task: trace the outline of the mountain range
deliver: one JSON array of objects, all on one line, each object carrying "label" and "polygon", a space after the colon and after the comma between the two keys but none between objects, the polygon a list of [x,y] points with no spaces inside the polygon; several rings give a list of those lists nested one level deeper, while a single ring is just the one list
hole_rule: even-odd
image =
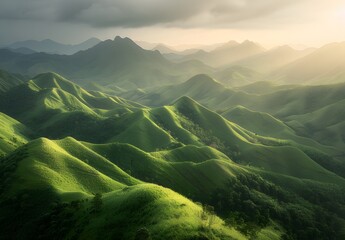
[{"label": "mountain range", "polygon": [[70,55],[75,53],[79,51],[85,50],[94,46],[101,42],[102,41],[96,38],[91,38],[81,43],[73,45],[71,44],[65,44],[59,43],[50,39],[46,39],[41,41],[34,40],[30,40],[18,42],[13,43],[6,46],[6,48],[16,52],[27,53],[39,52],[43,52],[53,54],[65,54]]},{"label": "mountain range", "polygon": [[0,52],[0,97],[0,239],[185,239],[191,240],[252,239],[266,240],[345,239],[345,83],[342,77],[343,43],[336,43],[317,49],[295,50],[286,45],[268,50],[249,40],[242,43],[231,41],[213,50],[182,54],[178,52],[162,54],[166,46],[159,46],[154,50],[145,50],[128,38],[116,37],[70,55],[53,54],[40,52],[31,53],[4,49]]}]

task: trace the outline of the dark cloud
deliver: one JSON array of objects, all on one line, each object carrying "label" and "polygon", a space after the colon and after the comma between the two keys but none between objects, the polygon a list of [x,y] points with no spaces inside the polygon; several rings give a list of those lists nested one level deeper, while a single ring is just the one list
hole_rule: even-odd
[{"label": "dark cloud", "polygon": [[249,20],[264,16],[273,13],[289,4],[299,2],[295,0],[205,0],[104,0],[1,0],[0,19],[13,20],[34,20],[60,22],[83,23],[95,27],[122,27],[127,28],[134,27],[142,27],[155,25],[184,26],[204,27],[228,24],[230,25],[236,22]]}]

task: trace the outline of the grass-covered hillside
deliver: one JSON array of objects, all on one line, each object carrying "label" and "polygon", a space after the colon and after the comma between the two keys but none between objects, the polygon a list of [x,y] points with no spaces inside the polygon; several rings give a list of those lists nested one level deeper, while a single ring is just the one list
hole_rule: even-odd
[{"label": "grass-covered hillside", "polygon": [[[151,239],[273,239],[343,239],[345,227],[344,163],[342,157],[341,140],[337,142],[330,138],[330,145],[315,136],[311,137],[303,126],[328,129],[337,124],[341,127],[341,85],[309,88],[295,88],[295,95],[290,97],[292,89],[281,90],[279,100],[275,92],[260,95],[226,88],[220,83],[204,75],[199,75],[182,84],[165,88],[149,89],[127,92],[118,97],[96,91],[89,91],[55,73],[44,73],[10,89],[0,96],[0,152],[0,238],[7,239]],[[317,91],[328,94],[318,101],[309,101]],[[292,100],[293,96],[305,104],[297,105]],[[330,114],[334,114],[333,120],[324,121]],[[249,99],[256,99],[249,107]],[[229,99],[238,99],[233,104]]]},{"label": "grass-covered hillside", "polygon": [[[324,144],[337,147],[344,146],[344,139],[337,133],[341,133],[343,120],[341,110],[336,112],[336,108],[340,109],[343,105],[345,87],[344,83],[330,85],[312,86],[306,86],[290,85],[280,86],[268,83],[260,82],[254,83],[247,86],[236,88],[227,88],[215,79],[203,74],[195,76],[183,83],[170,86],[149,89],[145,89],[141,91],[131,91],[119,94],[124,97],[148,106],[158,106],[168,104],[183,96],[188,96],[207,107],[221,114],[231,120],[230,116],[228,112],[239,105],[254,111],[267,113],[284,122],[301,136],[311,138]],[[328,117],[330,112],[334,113],[336,116],[326,121],[319,117],[311,117],[311,115]],[[310,124],[308,121],[314,121]]]},{"label": "grass-covered hillside", "polygon": [[16,74],[12,74],[3,70],[0,69],[0,95],[5,92],[11,88],[24,82],[24,77],[20,75]]}]

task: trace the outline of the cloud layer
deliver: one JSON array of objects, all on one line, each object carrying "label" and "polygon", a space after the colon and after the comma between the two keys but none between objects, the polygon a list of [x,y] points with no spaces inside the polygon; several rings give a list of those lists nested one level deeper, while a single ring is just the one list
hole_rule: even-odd
[{"label": "cloud layer", "polygon": [[107,27],[112,27],[135,28],[157,25],[187,27],[205,27],[222,26],[255,19],[275,13],[289,5],[302,1],[292,0],[216,0],[144,0],[1,0],[0,19],[7,20],[33,20],[59,22],[82,23],[98,28]]}]

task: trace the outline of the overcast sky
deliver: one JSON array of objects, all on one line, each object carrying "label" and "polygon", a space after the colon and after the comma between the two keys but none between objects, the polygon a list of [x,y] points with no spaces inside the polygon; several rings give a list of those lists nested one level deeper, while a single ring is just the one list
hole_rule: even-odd
[{"label": "overcast sky", "polygon": [[340,0],[201,0],[45,0],[0,0],[0,44],[30,39],[41,40],[48,38],[65,43],[77,43],[92,37],[103,39],[113,38],[117,35],[127,36],[137,40],[166,43],[171,45],[188,44],[207,44],[235,40],[240,41],[248,39],[266,44],[302,44],[310,46],[318,46],[329,42],[340,41],[345,41],[345,1]]}]

